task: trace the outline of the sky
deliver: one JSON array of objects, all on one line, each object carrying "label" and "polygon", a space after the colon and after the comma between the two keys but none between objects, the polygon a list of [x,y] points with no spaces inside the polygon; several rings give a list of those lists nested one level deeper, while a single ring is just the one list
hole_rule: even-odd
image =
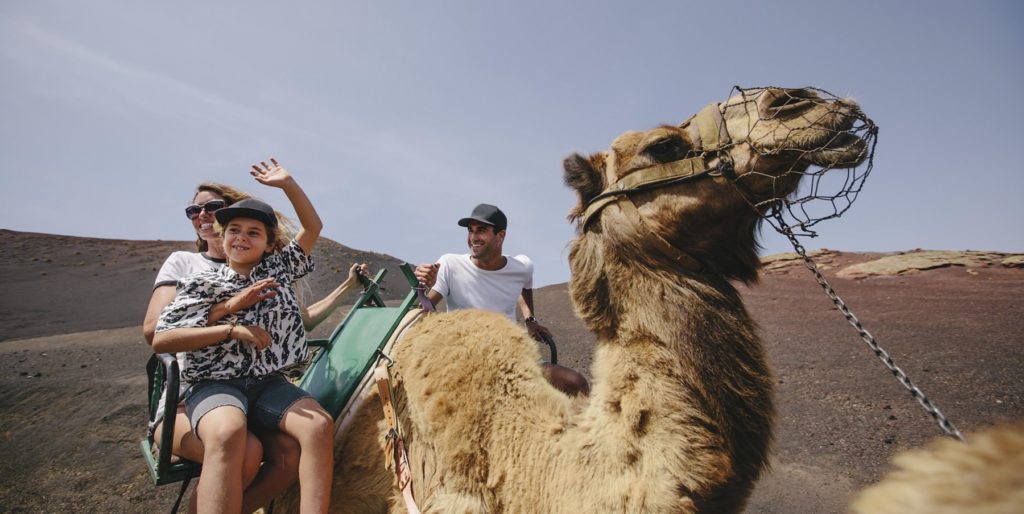
[{"label": "sky", "polygon": [[[385,253],[413,263],[432,262],[442,253],[466,251],[465,230],[455,224],[480,202],[498,204],[510,217],[504,252],[532,257],[537,287],[568,280],[567,245],[575,232],[564,218],[576,196],[563,182],[561,163],[568,154],[603,151],[619,133],[681,122],[710,102],[726,100],[734,86],[815,86],[857,101],[880,128],[874,168],[855,204],[843,217],[817,225],[818,237],[801,241],[806,247],[858,251],[896,251],[916,248],[1024,252],[1024,170],[1018,157],[1024,113],[1024,4],[1012,1],[698,1],[628,2],[534,1],[232,1],[196,2],[32,0],[0,2],[0,229],[105,238],[187,240],[194,234],[182,213],[198,183],[209,180],[234,184],[290,213],[284,194],[251,180],[248,165],[275,156],[305,189],[325,222],[324,236],[356,249]],[[766,225],[761,239],[765,254],[792,251],[788,241]]]}]

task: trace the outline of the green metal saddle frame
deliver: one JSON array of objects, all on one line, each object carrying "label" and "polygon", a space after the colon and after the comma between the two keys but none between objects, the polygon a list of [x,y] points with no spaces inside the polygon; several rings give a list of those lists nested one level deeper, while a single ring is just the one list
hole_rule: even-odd
[{"label": "green metal saddle frame", "polygon": [[[297,384],[315,397],[336,421],[351,402],[360,382],[377,360],[377,352],[385,345],[407,313],[419,304],[417,290],[418,283],[408,263],[399,266],[411,288],[405,299],[396,307],[387,307],[379,293],[379,285],[388,271],[382,268],[372,281],[358,274],[364,289],[348,313],[327,339],[307,341],[308,346],[320,348]],[[183,481],[182,494],[191,478],[198,476],[201,466],[197,463],[182,459],[172,462],[171,448],[174,429],[174,410],[179,401],[179,384],[178,363],[172,355],[155,353],[146,366],[149,379],[148,395],[150,420],[154,419],[162,390],[169,415],[165,416],[158,453],[154,454],[151,438],[141,441],[141,449],[155,486]]]}]

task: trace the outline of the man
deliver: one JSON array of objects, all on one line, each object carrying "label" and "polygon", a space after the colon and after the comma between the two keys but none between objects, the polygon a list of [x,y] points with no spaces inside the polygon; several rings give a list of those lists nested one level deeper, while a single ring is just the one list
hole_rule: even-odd
[{"label": "man", "polygon": [[[475,308],[500,312],[515,321],[517,305],[521,313],[530,336],[543,343],[545,337],[551,338],[550,332],[536,320],[533,302],[532,287],[533,265],[526,255],[506,256],[501,251],[506,232],[507,218],[498,207],[487,204],[479,204],[470,216],[459,220],[458,225],[467,228],[467,242],[470,254],[444,254],[437,263],[420,265],[415,270],[416,277],[431,290],[426,294],[434,305],[445,299],[448,310]],[[549,363],[543,363],[543,375],[555,387],[570,395],[589,394],[589,385],[584,377],[572,369]]]}]

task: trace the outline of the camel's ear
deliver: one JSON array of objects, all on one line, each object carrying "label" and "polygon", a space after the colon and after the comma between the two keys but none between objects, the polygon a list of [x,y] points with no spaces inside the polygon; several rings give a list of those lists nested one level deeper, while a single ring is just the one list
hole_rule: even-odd
[{"label": "camel's ear", "polygon": [[598,152],[587,159],[575,152],[564,160],[563,165],[565,172],[564,178],[566,184],[576,190],[580,201],[579,205],[569,217],[575,217],[580,210],[593,198],[602,192],[605,187],[603,173],[602,173],[605,161],[603,152]]}]

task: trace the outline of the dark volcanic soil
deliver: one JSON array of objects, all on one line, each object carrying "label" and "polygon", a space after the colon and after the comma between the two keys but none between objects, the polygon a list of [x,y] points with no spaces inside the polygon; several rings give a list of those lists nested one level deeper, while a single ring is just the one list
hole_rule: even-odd
[{"label": "dark volcanic soil", "polygon": [[[875,355],[827,297],[803,262],[794,263],[763,273],[760,284],[741,288],[748,310],[761,327],[762,336],[776,375],[778,416],[773,467],[757,485],[748,513],[816,513],[843,512],[849,494],[880,478],[894,452],[921,445],[941,433],[936,423]],[[901,369],[960,430],[966,432],[1000,421],[1024,418],[1024,270],[989,263],[974,267],[952,266],[920,272],[858,280],[837,279],[834,273],[852,264],[873,259],[880,255],[829,252],[818,259],[834,289]],[[559,337],[559,352],[564,364],[587,370],[594,339],[571,314],[565,284],[536,291],[539,315]]]},{"label": "dark volcanic soil", "polygon": [[[176,250],[195,251],[193,242],[116,240],[29,233],[0,229],[0,311],[0,340],[69,333],[79,331],[134,326],[142,321],[157,272],[167,256]],[[399,299],[405,295],[405,282],[398,268],[402,261],[387,255],[352,249],[321,237],[314,251],[317,267],[307,280],[310,298],[320,298],[343,281],[351,264],[355,262],[366,263],[372,271],[388,268],[383,295],[386,299]]]},{"label": "dark volcanic soil", "polygon": [[[153,487],[137,447],[145,425],[145,363],[150,351],[141,339],[140,321],[156,269],[169,249],[187,247],[187,243],[92,240],[0,231],[4,250],[0,303],[0,396],[0,512],[160,512],[169,509],[177,487]],[[841,513],[848,494],[877,479],[895,451],[916,446],[939,434],[937,426],[867,347],[822,292],[807,269],[794,262],[764,273],[760,285],[741,288],[751,314],[761,325],[764,342],[776,374],[778,417],[773,467],[757,485],[748,513]],[[908,375],[960,429],[966,432],[997,421],[1024,417],[1024,378],[1021,338],[1024,333],[1024,270],[987,263],[972,267],[954,266],[922,272],[857,280],[835,278],[835,271],[878,256],[832,252],[820,257],[836,290]],[[564,283],[535,291],[538,315],[558,338],[560,363],[588,372],[594,340],[573,314]],[[320,266],[327,274],[312,285],[325,291],[342,279],[347,264]],[[391,271],[393,296],[404,294],[397,271]],[[96,290],[114,282],[124,291]],[[331,331],[331,321],[314,335]]]}]

